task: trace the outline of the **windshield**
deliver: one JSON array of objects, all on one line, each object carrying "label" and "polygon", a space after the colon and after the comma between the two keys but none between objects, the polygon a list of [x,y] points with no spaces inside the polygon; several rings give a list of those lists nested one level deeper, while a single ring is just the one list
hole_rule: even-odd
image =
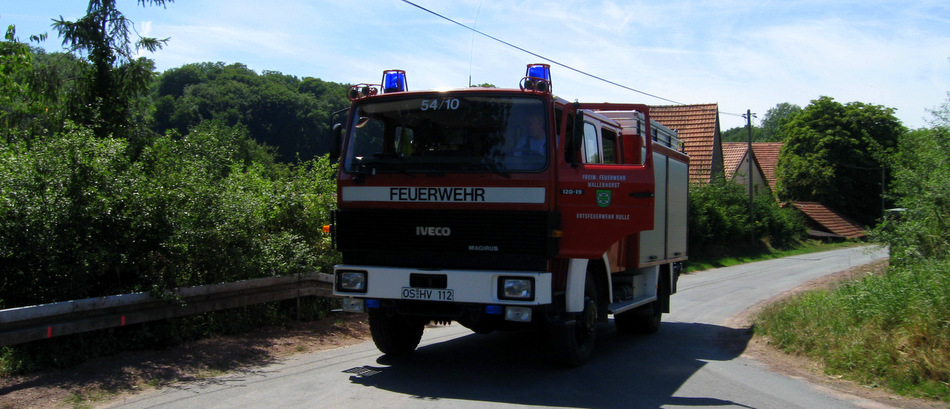
[{"label": "windshield", "polygon": [[488,96],[436,94],[434,95],[366,102],[357,106],[343,163],[344,171],[365,173],[388,172],[529,172],[543,170],[547,165],[549,155],[546,119],[543,99],[526,96]]}]

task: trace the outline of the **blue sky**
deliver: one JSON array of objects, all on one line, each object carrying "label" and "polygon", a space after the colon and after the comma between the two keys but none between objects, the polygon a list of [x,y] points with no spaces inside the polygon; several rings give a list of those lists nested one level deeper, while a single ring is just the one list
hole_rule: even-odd
[{"label": "blue sky", "polygon": [[[466,0],[456,1],[413,0],[418,5],[560,63],[653,95],[683,103],[719,103],[723,130],[745,124],[739,115],[750,109],[760,117],[777,103],[788,102],[803,106],[824,94],[843,103],[857,101],[897,108],[897,116],[910,128],[925,126],[929,110],[945,102],[950,91],[950,3],[944,1],[738,1],[598,1]],[[528,63],[544,61],[453,24],[399,0],[304,1],[180,0],[163,7],[139,7],[134,0],[116,0],[120,9],[142,35],[170,39],[166,48],[149,56],[160,71],[194,62],[240,62],[257,71],[267,70],[343,83],[378,82],[384,69],[406,69],[411,90],[465,87],[471,81],[515,88]],[[16,25],[20,40],[45,31],[52,38],[41,46],[52,51],[60,50],[60,40],[49,26],[52,18],[76,19],[85,14],[86,0],[0,0],[0,26]],[[619,88],[556,65],[552,67],[554,93],[566,99],[588,102],[635,102],[660,105],[668,102]]]}]

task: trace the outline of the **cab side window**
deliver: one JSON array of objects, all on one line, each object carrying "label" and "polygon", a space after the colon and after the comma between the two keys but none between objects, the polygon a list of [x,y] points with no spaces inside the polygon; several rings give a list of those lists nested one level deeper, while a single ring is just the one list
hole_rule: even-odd
[{"label": "cab side window", "polygon": [[602,158],[598,141],[597,128],[594,124],[588,123],[584,123],[584,163],[602,163],[601,158]]},{"label": "cab side window", "polygon": [[619,136],[617,130],[600,125],[585,122],[584,127],[583,154],[584,163],[595,164],[618,164],[622,162],[621,157]]},{"label": "cab side window", "polygon": [[603,150],[602,155],[603,159],[603,163],[610,164],[615,164],[620,162],[618,159],[618,137],[616,132],[607,128],[602,128],[602,144]]}]

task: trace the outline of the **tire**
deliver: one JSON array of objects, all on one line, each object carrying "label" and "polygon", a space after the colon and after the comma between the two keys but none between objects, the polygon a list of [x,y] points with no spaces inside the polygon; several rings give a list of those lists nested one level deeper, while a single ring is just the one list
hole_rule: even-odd
[{"label": "tire", "polygon": [[585,293],[584,308],[582,312],[576,314],[572,322],[564,325],[558,325],[550,327],[553,358],[558,364],[570,367],[580,367],[589,361],[593,351],[596,338],[596,328],[598,312],[596,287],[592,275],[587,273],[585,284]]},{"label": "tire", "polygon": [[618,333],[625,334],[632,334],[637,333],[636,312],[637,311],[633,310],[617,314],[614,314],[614,322]]},{"label": "tire", "polygon": [[658,332],[660,328],[662,317],[662,312],[658,300],[648,304],[620,314],[615,314],[614,319],[617,331],[624,334],[653,334]]},{"label": "tire", "polygon": [[368,313],[369,317],[370,330],[374,343],[380,351],[389,356],[402,356],[407,355],[414,351],[420,342],[426,322],[416,319],[395,315],[388,315],[385,311],[378,309],[369,309]]}]

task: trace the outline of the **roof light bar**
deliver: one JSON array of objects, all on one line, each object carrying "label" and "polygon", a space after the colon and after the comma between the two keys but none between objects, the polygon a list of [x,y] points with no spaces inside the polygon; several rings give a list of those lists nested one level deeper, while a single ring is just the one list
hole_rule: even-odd
[{"label": "roof light bar", "polygon": [[403,92],[408,90],[406,73],[402,70],[386,70],[383,74],[382,85],[383,93]]},{"label": "roof light bar", "polygon": [[352,101],[371,96],[378,94],[380,86],[373,84],[362,84],[357,84],[350,87],[347,93],[347,97]]},{"label": "roof light bar", "polygon": [[408,90],[407,83],[407,77],[405,71],[401,70],[387,70],[383,72],[382,82],[378,85],[374,84],[367,84],[363,83],[351,86],[347,93],[348,98],[352,101],[379,94],[387,93],[404,92]]},{"label": "roof light bar", "polygon": [[552,84],[549,64],[528,64],[527,67],[525,76],[521,81],[520,86],[523,91],[527,91],[543,93],[552,93]]}]

